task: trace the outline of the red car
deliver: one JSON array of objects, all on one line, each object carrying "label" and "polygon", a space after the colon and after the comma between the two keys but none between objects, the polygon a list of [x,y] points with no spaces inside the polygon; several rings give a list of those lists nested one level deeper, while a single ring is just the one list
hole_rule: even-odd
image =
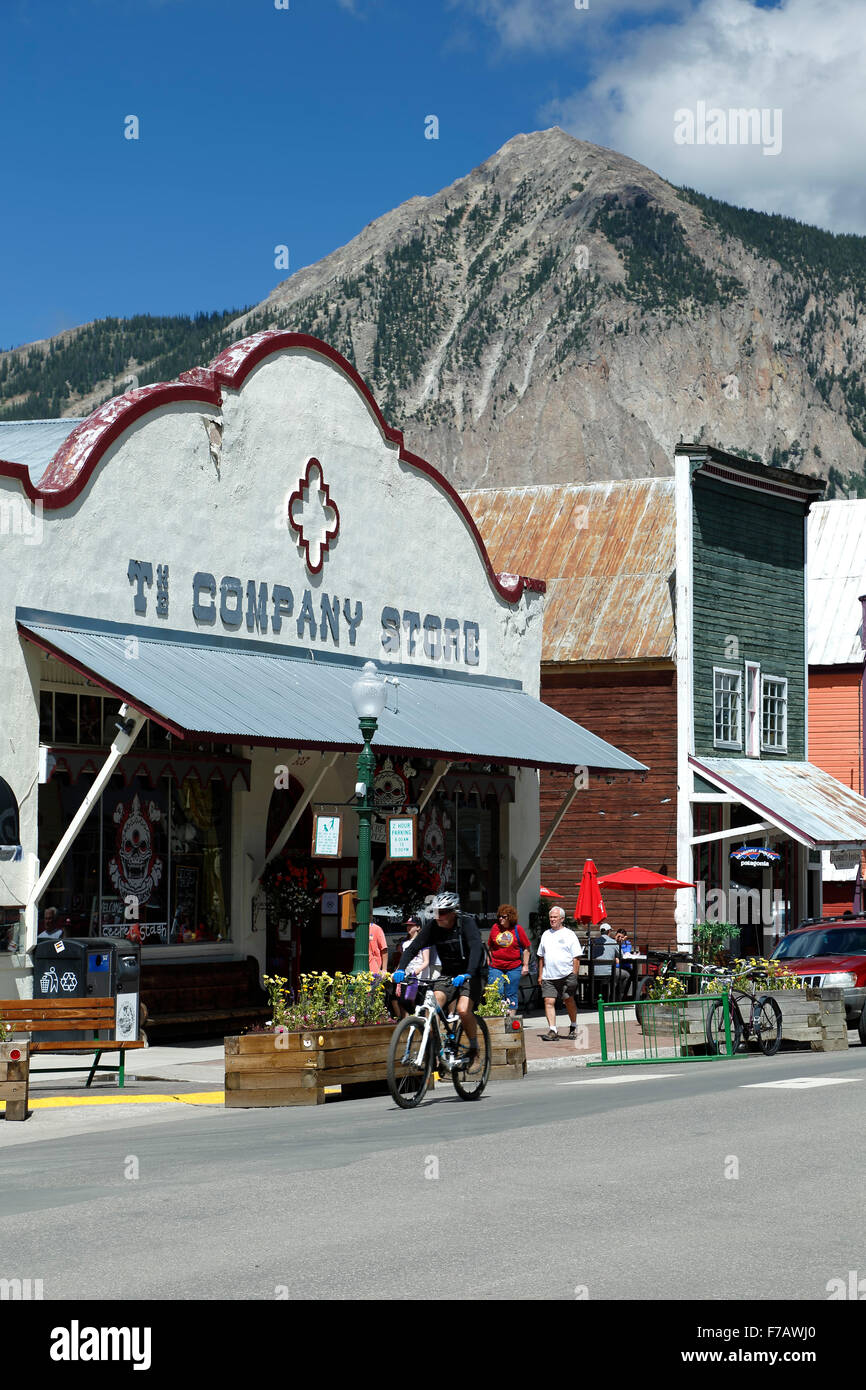
[{"label": "red car", "polygon": [[866,915],[843,918],[824,918],[804,924],[784,937],[773,953],[772,958],[782,961],[788,970],[805,978],[810,985],[842,988],[848,1025],[858,1029],[861,1042],[866,1046]]}]

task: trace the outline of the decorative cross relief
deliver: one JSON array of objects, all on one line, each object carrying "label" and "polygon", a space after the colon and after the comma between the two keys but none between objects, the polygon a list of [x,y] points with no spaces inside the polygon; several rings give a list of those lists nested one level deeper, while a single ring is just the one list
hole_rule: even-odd
[{"label": "decorative cross relief", "polygon": [[298,488],[290,497],[288,507],[289,524],[296,533],[305,553],[306,566],[312,574],[321,570],[325,554],[338,534],[340,526],[339,513],[335,503],[331,501],[328,486],[324,480],[322,466],[316,458],[309,458],[305,475],[299,481]]}]

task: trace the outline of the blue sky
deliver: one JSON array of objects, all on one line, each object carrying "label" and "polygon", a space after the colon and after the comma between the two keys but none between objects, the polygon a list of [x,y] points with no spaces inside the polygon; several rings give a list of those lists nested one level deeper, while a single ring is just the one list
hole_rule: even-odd
[{"label": "blue sky", "polygon": [[[579,9],[573,0],[287,0],[178,0],[3,0],[0,9],[0,110],[4,134],[0,347],[13,346],[101,316],[222,309],[260,301],[286,273],[274,267],[274,246],[288,245],[291,271],[318,259],[357,234],[367,222],[413,195],[433,193],[478,165],[517,132],[557,125],[638,159],[670,178],[735,201],[797,216],[837,230],[866,232],[863,81],[857,65],[864,0],[590,0]],[[674,143],[674,107],[696,110],[699,102],[783,111],[786,134],[780,150],[766,158],[761,148]],[[425,139],[425,116],[438,116],[439,139]],[[124,121],[138,117],[139,139],[124,139]]]}]

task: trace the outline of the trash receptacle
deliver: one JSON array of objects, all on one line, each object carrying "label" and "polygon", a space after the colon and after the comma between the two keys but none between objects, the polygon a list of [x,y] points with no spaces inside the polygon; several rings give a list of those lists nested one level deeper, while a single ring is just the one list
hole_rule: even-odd
[{"label": "trash receptacle", "polygon": [[140,999],[140,944],[123,941],[116,941],[116,1038],[126,1041],[136,1041],[139,1036]]},{"label": "trash receptacle", "polygon": [[[119,1036],[133,1041],[138,1035],[138,990],[140,947],[127,941],[104,937],[38,940],[33,949],[33,998],[116,998],[122,984],[125,1030],[116,1034],[114,1028],[99,1030],[99,1040]],[[65,1030],[41,1034],[41,1039],[47,1041],[74,1040],[81,1037],[80,1032]]]}]

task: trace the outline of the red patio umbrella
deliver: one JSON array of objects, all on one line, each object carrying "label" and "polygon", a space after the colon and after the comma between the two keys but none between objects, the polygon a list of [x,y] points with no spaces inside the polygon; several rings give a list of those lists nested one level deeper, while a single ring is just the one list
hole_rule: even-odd
[{"label": "red patio umbrella", "polygon": [[562,895],[541,885],[539,892],[540,897],[547,898],[560,898],[564,895]]},{"label": "red patio umbrella", "polygon": [[608,918],[599,887],[600,882],[594,861],[588,858],[585,862],[574,913],[574,920],[596,925]]},{"label": "red patio umbrella", "polygon": [[633,930],[636,934],[637,902],[637,893],[663,888],[671,890],[696,886],[694,882],[680,880],[636,866],[628,868],[600,877],[598,881],[600,887],[617,890],[628,890],[634,892],[634,923]]}]

